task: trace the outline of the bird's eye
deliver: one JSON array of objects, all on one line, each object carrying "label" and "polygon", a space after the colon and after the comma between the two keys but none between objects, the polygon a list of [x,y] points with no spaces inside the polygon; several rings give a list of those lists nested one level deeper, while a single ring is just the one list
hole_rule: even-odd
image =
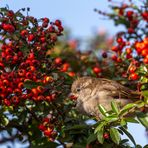
[{"label": "bird's eye", "polygon": [[80,88],[77,88],[76,91],[79,92],[80,90]]}]

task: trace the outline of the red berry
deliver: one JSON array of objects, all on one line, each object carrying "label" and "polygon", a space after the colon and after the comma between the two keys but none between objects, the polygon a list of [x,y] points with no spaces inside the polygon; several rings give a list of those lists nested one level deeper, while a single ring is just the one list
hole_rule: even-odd
[{"label": "red berry", "polygon": [[148,54],[148,49],[143,49],[141,53],[142,56],[146,57]]},{"label": "red berry", "polygon": [[32,88],[31,90],[34,95],[37,96],[39,92],[38,91],[36,88]]},{"label": "red berry", "polygon": [[65,29],[61,26],[58,26],[58,30],[61,32]]},{"label": "red berry", "polygon": [[50,96],[46,96],[46,100],[48,101],[52,101],[52,97],[49,95]]},{"label": "red berry", "polygon": [[136,71],[137,67],[135,66],[131,66],[129,69],[130,74],[131,73],[134,73]]},{"label": "red berry", "polygon": [[4,86],[8,86],[9,85],[9,81],[6,79],[4,79],[3,82]]},{"label": "red berry", "polygon": [[107,53],[104,51],[102,54],[103,59],[104,58],[107,58]]},{"label": "red berry", "polygon": [[55,32],[55,28],[52,26],[50,26],[48,30],[50,31],[48,32],[54,33]]},{"label": "red berry", "polygon": [[24,69],[20,69],[18,72],[18,75],[22,77],[25,76],[26,72]]},{"label": "red berry", "polygon": [[120,37],[118,37],[116,41],[119,43],[123,42],[123,39]]},{"label": "red berry", "polygon": [[12,97],[12,101],[16,106],[19,102],[19,98],[17,96],[14,96]]},{"label": "red berry", "polygon": [[117,46],[114,46],[110,49],[113,51],[117,52],[119,50]]},{"label": "red berry", "polygon": [[10,106],[11,104],[11,103],[8,99],[4,99],[4,103],[6,106]]},{"label": "red berry", "polygon": [[14,26],[13,26],[10,24],[3,24],[2,26],[4,30],[10,33],[14,32],[15,30]]},{"label": "red berry", "polygon": [[144,20],[148,21],[148,11],[145,11],[141,14],[144,19]]},{"label": "red berry", "polygon": [[61,21],[60,20],[56,20],[55,23],[56,26],[61,26]]},{"label": "red berry", "polygon": [[59,57],[58,57],[53,61],[58,65],[60,65],[62,63],[62,59]]},{"label": "red berry", "polygon": [[29,60],[33,60],[35,57],[34,52],[33,54],[32,52],[28,54],[28,58]]},{"label": "red berry", "polygon": [[23,37],[28,34],[28,31],[26,30],[22,30],[20,34],[21,34],[22,38]]},{"label": "red berry", "polygon": [[50,137],[52,133],[53,130],[49,129],[48,129],[44,131],[44,135],[48,137]]},{"label": "red berry", "polygon": [[61,72],[66,72],[70,66],[68,63],[65,63],[62,65]]},{"label": "red berry", "polygon": [[132,80],[137,80],[139,77],[137,73],[133,73],[131,74],[130,74],[129,78]]},{"label": "red berry", "polygon": [[146,56],[143,61],[145,64],[148,64],[148,58]]},{"label": "red berry", "polygon": [[46,127],[42,124],[41,123],[38,127],[41,131],[45,131],[46,129]]},{"label": "red berry", "polygon": [[68,74],[70,77],[74,77],[75,75],[75,73],[73,72],[68,72]]},{"label": "red berry", "polygon": [[27,80],[28,79],[32,79],[33,75],[31,72],[27,72],[26,75]]},{"label": "red berry", "polygon": [[14,12],[11,10],[9,10],[7,14],[9,17],[13,17],[14,16]]},{"label": "red berry", "polygon": [[0,86],[0,93],[4,93],[6,90],[7,89],[3,86]]},{"label": "red berry", "polygon": [[127,54],[131,54],[132,52],[131,48],[126,48],[126,52]]},{"label": "red berry", "polygon": [[44,96],[43,95],[39,95],[36,99],[37,101],[41,101],[44,100]]},{"label": "red berry", "polygon": [[126,16],[129,18],[127,19],[131,19],[133,17],[133,13],[135,12],[128,10],[130,11],[127,11]]},{"label": "red berry", "polygon": [[4,66],[4,65],[1,61],[0,64],[0,68],[2,68],[3,70]]},{"label": "red berry", "polygon": [[33,41],[35,37],[33,34],[29,34],[28,37],[28,41]]},{"label": "red berry", "polygon": [[42,43],[45,43],[46,39],[45,37],[41,37],[40,40]]},{"label": "red berry", "polygon": [[43,122],[47,122],[48,123],[49,122],[49,118],[45,117],[44,119],[43,117]]},{"label": "red berry", "polygon": [[13,91],[14,90],[10,87],[9,88],[8,86],[7,91],[10,95]]},{"label": "red berry", "polygon": [[98,67],[94,67],[93,70],[93,72],[97,74],[101,72],[101,69]]},{"label": "red berry", "polygon": [[54,100],[55,100],[56,96],[56,94],[54,93],[52,94],[51,95],[51,99]]},{"label": "red berry", "polygon": [[117,59],[118,64],[119,63],[123,62],[122,61],[122,60],[119,56]]},{"label": "red berry", "polygon": [[113,61],[117,61],[117,56],[116,55],[112,55],[112,57],[111,57]]},{"label": "red berry", "polygon": [[109,139],[109,134],[108,133],[104,133],[103,135],[104,139]]},{"label": "red berry", "polygon": [[47,18],[43,18],[43,22],[48,23],[49,23],[49,19]]},{"label": "red berry", "polygon": [[127,54],[126,57],[127,59],[131,59],[133,56],[131,54]]},{"label": "red berry", "polygon": [[128,33],[130,34],[134,33],[134,29],[132,28],[128,28]]},{"label": "red berry", "polygon": [[43,92],[44,88],[42,86],[38,86],[37,89],[38,92],[41,93]]},{"label": "red berry", "polygon": [[18,85],[18,88],[22,89],[24,85],[21,81]]}]

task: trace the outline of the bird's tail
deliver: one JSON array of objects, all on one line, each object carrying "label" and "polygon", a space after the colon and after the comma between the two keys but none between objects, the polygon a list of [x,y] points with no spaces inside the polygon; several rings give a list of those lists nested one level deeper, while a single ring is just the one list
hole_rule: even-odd
[{"label": "bird's tail", "polygon": [[137,91],[131,91],[130,95],[131,93],[131,96],[130,96],[132,100],[132,98],[137,99],[143,99],[143,96],[141,92]]}]

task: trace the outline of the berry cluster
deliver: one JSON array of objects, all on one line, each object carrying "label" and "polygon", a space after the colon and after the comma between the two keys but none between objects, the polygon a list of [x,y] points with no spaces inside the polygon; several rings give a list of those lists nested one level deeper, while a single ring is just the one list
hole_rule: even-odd
[{"label": "berry cluster", "polygon": [[[0,87],[1,95],[1,102],[8,106],[13,105],[17,105],[21,100],[30,99],[35,101],[39,101],[43,100],[50,101],[55,99],[55,93],[50,94],[44,93],[45,91],[44,87],[47,83],[51,83],[53,81],[53,77],[44,72],[48,71],[49,66],[52,65],[52,61],[46,58],[46,53],[53,45],[57,39],[57,36],[61,36],[63,29],[61,22],[58,19],[54,22],[50,22],[48,18],[41,18],[41,25],[38,23],[38,20],[33,17],[29,16],[25,17],[19,12],[15,13],[11,10],[4,9],[1,15],[0,26],[0,33],[2,41],[1,49],[1,53],[0,68],[1,68],[0,75],[0,79],[1,89]],[[31,90],[24,87],[24,83],[27,81],[32,81],[41,84],[38,86],[34,86]]]},{"label": "berry cluster", "polygon": [[43,118],[42,122],[38,127],[43,133],[46,137],[49,137],[47,138],[51,141],[54,141],[56,136],[57,136],[57,133],[54,129],[54,124],[52,123],[53,121],[52,117],[48,118],[50,117],[45,117],[47,118]]},{"label": "berry cluster", "polygon": [[71,70],[70,64],[68,62],[64,62],[61,57],[58,57],[54,59],[54,63],[55,63],[57,69],[61,72],[67,73],[69,76],[74,77],[75,75],[76,74],[72,71]]},{"label": "berry cluster", "polygon": [[[60,76],[61,71],[66,75],[69,73],[67,71],[70,67],[70,65],[59,58],[50,57],[47,52],[52,49],[58,37],[62,35],[63,29],[61,21],[59,20],[52,22],[47,18],[42,18],[38,20],[31,16],[24,16],[22,12],[24,9],[14,12],[6,8],[2,8],[0,15],[0,39],[1,37],[0,52],[0,105],[5,108],[7,108],[9,113],[9,106],[13,106],[16,110],[19,108],[24,107],[27,111],[35,109],[37,102],[45,106],[40,108],[36,109],[36,113],[31,114],[30,112],[27,112],[26,119],[27,120],[23,122],[30,122],[30,120],[35,120],[37,121],[33,123],[39,122],[36,119],[41,117],[41,113],[46,107],[49,108],[58,96],[62,91],[63,87],[60,87],[61,91],[60,92],[58,87],[64,82],[64,75]],[[43,131],[44,135],[50,139],[50,140],[54,140],[57,134],[54,130],[54,126],[49,118],[45,118],[39,128]],[[73,76],[75,75],[72,71],[69,75]]]},{"label": "berry cluster", "polygon": [[142,41],[138,42],[135,42],[135,48],[137,52],[138,55],[143,57],[142,58],[142,59],[145,64],[148,64],[148,37],[145,37]]}]

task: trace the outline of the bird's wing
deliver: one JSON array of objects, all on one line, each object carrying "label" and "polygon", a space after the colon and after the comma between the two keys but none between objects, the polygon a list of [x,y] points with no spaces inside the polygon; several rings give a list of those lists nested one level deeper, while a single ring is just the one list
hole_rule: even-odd
[{"label": "bird's wing", "polygon": [[99,91],[104,90],[109,91],[112,97],[114,98],[118,98],[131,99],[139,99],[141,94],[139,92],[130,90],[130,89],[120,84],[115,81],[106,79],[99,79],[98,83],[100,87],[99,86]]}]

